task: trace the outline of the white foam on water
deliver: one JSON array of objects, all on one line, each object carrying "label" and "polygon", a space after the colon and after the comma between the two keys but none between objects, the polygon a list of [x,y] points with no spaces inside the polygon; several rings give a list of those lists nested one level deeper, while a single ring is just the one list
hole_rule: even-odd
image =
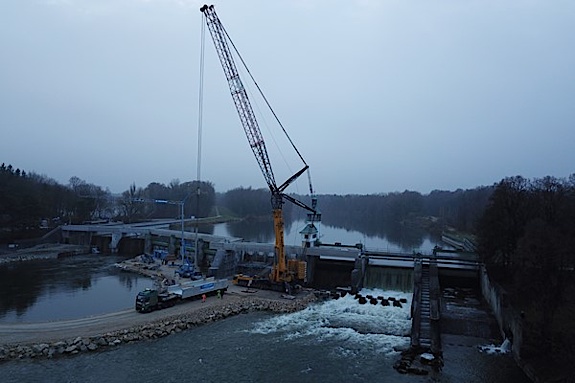
[{"label": "white foam on water", "polygon": [[318,342],[334,340],[341,345],[332,352],[343,356],[354,354],[356,350],[368,348],[375,352],[388,353],[394,353],[396,347],[405,347],[409,342],[409,333],[411,328],[410,309],[411,294],[394,291],[387,291],[376,289],[365,289],[361,291],[362,296],[370,295],[374,296],[393,297],[397,299],[405,298],[407,302],[400,307],[388,306],[382,306],[379,300],[377,305],[373,305],[368,302],[362,305],[351,294],[336,300],[331,300],[311,305],[304,310],[294,313],[276,316],[257,322],[251,332],[255,334],[264,334],[279,333],[286,340],[306,338]]},{"label": "white foam on water", "polygon": [[484,353],[492,355],[493,354],[506,354],[510,352],[511,352],[511,347],[512,345],[509,339],[506,338],[503,343],[499,346],[495,346],[494,344],[479,346],[479,350]]}]

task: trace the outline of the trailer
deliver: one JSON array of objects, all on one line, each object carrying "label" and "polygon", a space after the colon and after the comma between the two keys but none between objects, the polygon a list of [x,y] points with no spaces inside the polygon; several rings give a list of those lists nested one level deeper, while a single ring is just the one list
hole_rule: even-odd
[{"label": "trailer", "polygon": [[181,299],[187,299],[205,294],[207,295],[218,290],[227,290],[229,283],[227,279],[221,279],[217,280],[213,277],[185,282],[167,287],[167,291],[181,297]]},{"label": "trailer", "polygon": [[149,312],[170,307],[184,300],[190,300],[196,297],[200,297],[205,294],[207,295],[216,293],[218,291],[226,291],[230,282],[226,279],[220,279],[216,280],[213,276],[205,279],[189,281],[174,285],[168,286],[161,290],[148,288],[138,293],[135,303],[135,310],[139,312]]}]

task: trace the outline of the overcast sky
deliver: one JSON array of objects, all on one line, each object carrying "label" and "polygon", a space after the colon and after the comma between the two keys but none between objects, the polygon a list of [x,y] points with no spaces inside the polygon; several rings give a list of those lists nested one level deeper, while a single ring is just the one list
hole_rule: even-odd
[{"label": "overcast sky", "polygon": [[[271,1],[216,1],[216,12],[310,168],[317,194],[366,194],[410,190],[426,193],[435,189],[451,190],[492,184],[510,175],[566,177],[575,170],[575,2],[571,0],[423,0]],[[0,0],[0,162],[50,177],[65,185],[72,175],[115,192],[125,191],[131,183],[144,187],[152,182],[189,181],[197,178],[199,68],[202,24],[201,1],[171,0]],[[238,187],[267,187],[247,143],[209,34],[206,30],[201,179],[212,182],[218,192]],[[289,148],[276,138],[272,121],[262,113],[260,123],[279,185],[302,165],[291,158]],[[303,178],[288,191],[307,193],[307,176]],[[264,106],[254,100],[256,111]]]}]

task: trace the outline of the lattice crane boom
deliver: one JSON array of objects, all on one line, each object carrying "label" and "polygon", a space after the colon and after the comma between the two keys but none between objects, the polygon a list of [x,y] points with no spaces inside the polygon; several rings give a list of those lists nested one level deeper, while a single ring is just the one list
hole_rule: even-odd
[{"label": "lattice crane boom", "polygon": [[206,22],[209,29],[221,64],[225,74],[232,97],[241,122],[250,146],[257,160],[263,175],[272,193],[277,192],[277,187],[264,140],[245,88],[240,77],[227,41],[225,31],[216,13],[213,5],[209,6],[205,5],[200,9],[206,17]]},{"label": "lattice crane boom", "polygon": [[282,207],[285,199],[316,214],[314,201],[313,208],[283,193],[285,189],[309,168],[293,144],[292,145],[304,163],[304,167],[285,181],[278,187],[275,180],[265,143],[246,91],[240,77],[228,43],[229,37],[216,13],[213,5],[204,5],[199,10],[204,14],[216,51],[225,74],[232,97],[246,136],[263,175],[270,190],[273,213],[275,237],[275,247],[277,259],[271,278],[274,282],[291,282],[292,278],[287,269],[284,245],[284,225]]}]

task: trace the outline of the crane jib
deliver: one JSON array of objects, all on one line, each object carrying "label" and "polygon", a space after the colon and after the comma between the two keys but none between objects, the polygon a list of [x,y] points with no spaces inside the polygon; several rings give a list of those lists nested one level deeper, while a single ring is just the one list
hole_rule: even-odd
[{"label": "crane jib", "polygon": [[244,86],[241,80],[230,49],[227,43],[225,30],[216,14],[213,6],[204,5],[200,10],[206,17],[206,21],[221,64],[227,79],[229,88],[238,114],[250,146],[267,183],[270,188],[276,189],[276,184],[275,179],[263,137],[260,130]]},{"label": "crane jib", "polygon": [[[287,269],[284,245],[284,225],[282,213],[282,206],[285,199],[312,212],[315,216],[317,212],[312,208],[290,196],[283,194],[284,190],[309,168],[305,162],[281,123],[273,111],[255,80],[251,77],[286,136],[305,166],[287,180],[279,188],[276,184],[263,136],[260,130],[246,91],[240,78],[228,42],[233,46],[241,62],[245,64],[216,14],[213,5],[204,5],[200,9],[204,16],[225,75],[228,82],[228,86],[242,125],[250,146],[272,194],[271,199],[275,232],[275,246],[277,258],[271,276],[271,281],[278,284],[294,282],[294,274]],[[310,190],[312,190],[310,181]]]},{"label": "crane jib", "polygon": [[276,184],[275,179],[264,140],[245,88],[242,82],[230,49],[227,42],[227,34],[219,18],[216,13],[213,5],[203,5],[199,10],[205,15],[207,24],[221,64],[228,81],[229,89],[249,144],[267,183],[273,195],[274,194],[281,195],[285,189],[310,167],[307,164],[299,171],[288,179],[278,187]]}]

